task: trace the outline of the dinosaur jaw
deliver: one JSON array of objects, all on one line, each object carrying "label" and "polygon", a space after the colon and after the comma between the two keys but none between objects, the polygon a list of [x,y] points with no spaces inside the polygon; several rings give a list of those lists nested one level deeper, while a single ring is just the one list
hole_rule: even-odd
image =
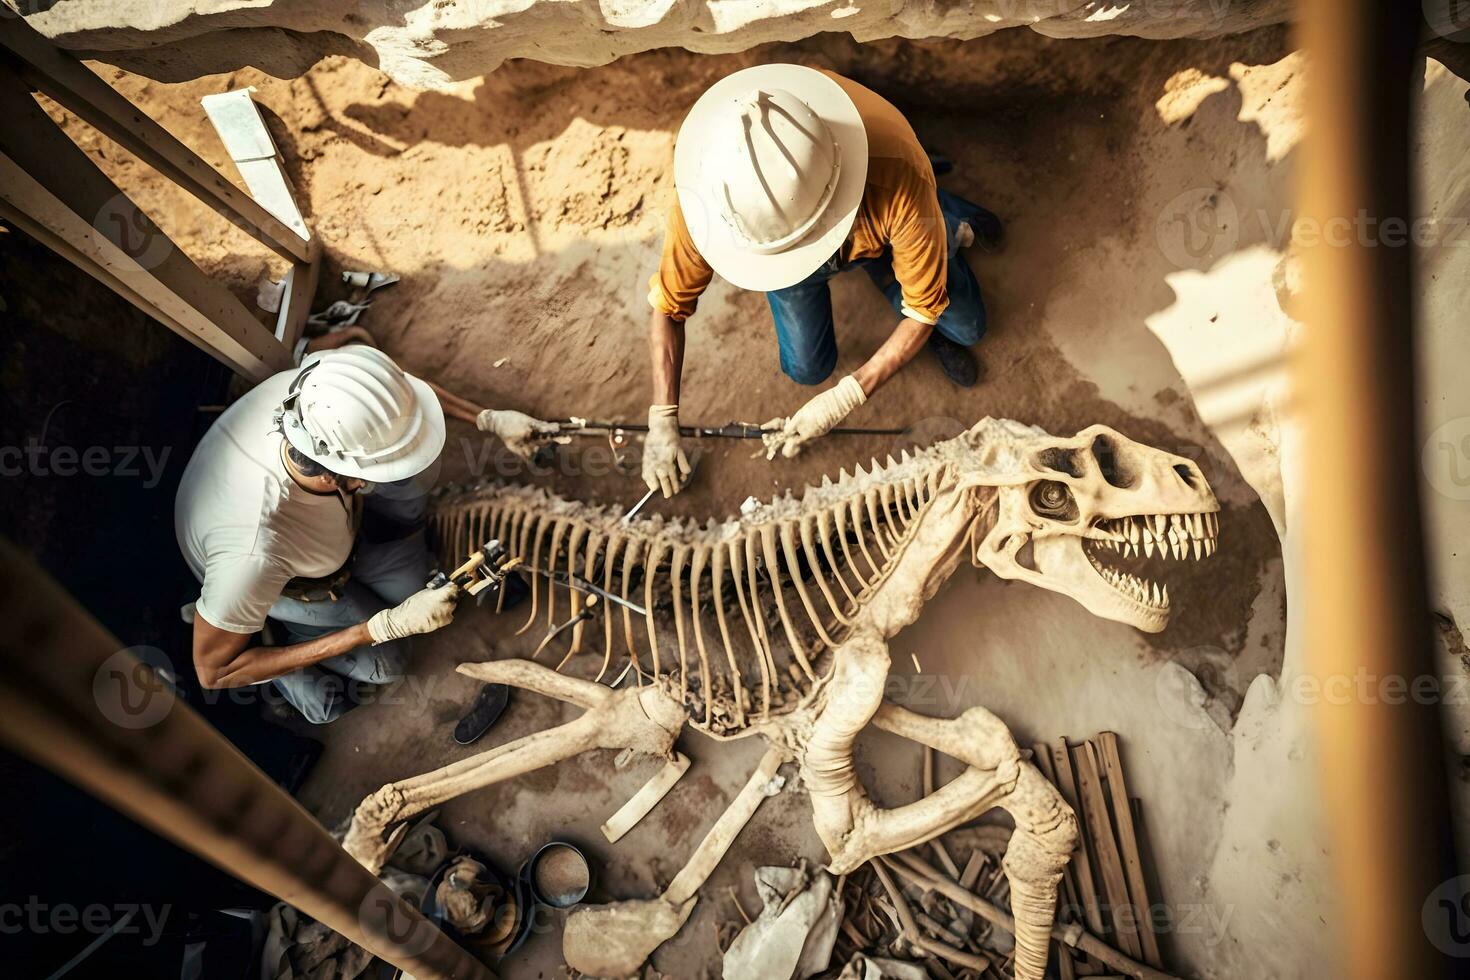
[{"label": "dinosaur jaw", "polygon": [[1161,632],[1169,623],[1171,608],[1163,565],[1167,562],[1206,558],[1216,550],[1218,525],[1214,512],[1177,515],[1138,515],[1098,521],[1085,533],[1011,534],[999,550],[982,550],[977,559],[1001,577],[1020,580],[1069,596],[1097,616],[1130,625],[1144,632]]}]

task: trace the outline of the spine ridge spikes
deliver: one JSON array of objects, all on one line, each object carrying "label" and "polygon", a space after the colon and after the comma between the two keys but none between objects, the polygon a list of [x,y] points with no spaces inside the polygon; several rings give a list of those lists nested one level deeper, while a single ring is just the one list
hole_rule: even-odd
[{"label": "spine ridge spikes", "polygon": [[829,488],[834,485],[830,475],[823,473],[821,480],[820,488]]}]

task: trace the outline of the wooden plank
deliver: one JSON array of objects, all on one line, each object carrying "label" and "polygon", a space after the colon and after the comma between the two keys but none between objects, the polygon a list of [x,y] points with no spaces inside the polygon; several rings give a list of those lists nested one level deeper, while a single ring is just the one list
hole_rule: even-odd
[{"label": "wooden plank", "polygon": [[[1068,909],[1068,915],[1064,918],[1059,914],[1059,921],[1070,922],[1075,919],[1077,906],[1074,864],[1079,860],[1086,860],[1085,852],[1074,852],[1073,857],[1064,870],[1061,895],[1063,908]],[[1055,787],[1056,781],[1049,746],[1036,743],[1032,748],[1034,762],[1044,777]],[[1071,948],[1061,942],[1054,943],[1061,980],[1074,980],[1076,973]]]},{"label": "wooden plank", "polygon": [[90,257],[73,247],[71,243],[12,206],[0,195],[0,217],[14,228],[35,240],[81,270],[87,273],[150,317],[167,326],[206,354],[216,356],[214,352],[196,335],[190,332],[133,290],[110,272],[94,262]]},{"label": "wooden plank", "polygon": [[8,123],[0,129],[0,195],[11,210],[21,212],[90,260],[84,271],[100,268],[146,302],[138,306],[152,317],[161,310],[165,326],[198,338],[199,343],[233,369],[256,382],[290,366],[289,353],[230,292],[208,278],[145,216],[41,110],[26,87],[7,68],[0,64],[0,112]]},{"label": "wooden plank", "polygon": [[306,239],[270,213],[245,192],[115,90],[76,58],[54,46],[20,18],[0,18],[0,47],[11,52],[10,66],[28,83],[163,174],[276,253],[293,263],[310,261]]},{"label": "wooden plank", "polygon": [[1086,817],[1089,837],[1097,860],[1097,867],[1119,949],[1136,960],[1141,954],[1135,917],[1131,912],[1125,878],[1101,783],[1096,751],[1091,742],[1084,742],[1073,749],[1073,760],[1076,770],[1079,790]]},{"label": "wooden plank", "polygon": [[[936,789],[935,782],[935,751],[932,746],[922,745],[922,757],[921,790],[923,799],[933,795]],[[944,846],[940,838],[936,837],[928,843],[938,861],[951,878],[957,879],[961,871]]]},{"label": "wooden plank", "polygon": [[1098,735],[1096,742],[1112,805],[1115,826],[1129,892],[1134,906],[1137,910],[1138,930],[1143,960],[1151,966],[1163,969],[1157,938],[1153,930],[1151,907],[1126,784],[1123,773],[1118,739],[1115,733],[1103,732]]},{"label": "wooden plank", "polygon": [[1067,743],[1063,738],[1052,745],[1052,759],[1056,772],[1058,789],[1077,817],[1080,834],[1077,854],[1071,864],[1076,869],[1077,883],[1084,921],[1089,931],[1097,937],[1107,937],[1107,932],[1099,906],[1097,890],[1093,876],[1085,814],[1079,802],[1079,795]]},{"label": "wooden plank", "polygon": [[294,265],[287,274],[275,329],[275,336],[288,352],[292,352],[303,332],[318,285],[321,262],[321,251],[318,239],[313,239],[309,246],[312,257],[311,261]]}]

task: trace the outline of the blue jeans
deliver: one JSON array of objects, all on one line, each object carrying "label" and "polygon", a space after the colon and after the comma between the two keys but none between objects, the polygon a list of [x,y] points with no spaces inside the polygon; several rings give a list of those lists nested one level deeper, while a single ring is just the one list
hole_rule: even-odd
[{"label": "blue jeans", "polygon": [[[337,600],[309,602],[282,596],[267,613],[283,627],[291,644],[305,642],[365,621],[377,612],[398,604],[425,586],[430,570],[430,557],[423,528],[426,497],[410,480],[380,486],[364,499],[364,531],[360,532],[354,549],[350,578]],[[406,657],[404,640],[362,647],[272,680],[273,685],[311,724],[323,724],[337,719],[352,705],[346,695],[349,681],[378,685],[404,677]],[[373,541],[371,515],[379,515],[408,533],[391,540]]]},{"label": "blue jeans", "polygon": [[[862,266],[901,316],[903,303],[900,285],[894,277],[889,254],[843,265],[836,255],[798,284],[766,293],[775,325],[782,371],[798,384],[815,385],[827,380],[836,366],[838,355],[828,280],[849,266]],[[986,313],[976,276],[958,252],[957,232],[959,224],[987,211],[943,189],[937,191],[946,229],[948,254],[947,285],[949,304],[936,323],[936,329],[947,338],[966,347],[976,344],[986,331]]]}]

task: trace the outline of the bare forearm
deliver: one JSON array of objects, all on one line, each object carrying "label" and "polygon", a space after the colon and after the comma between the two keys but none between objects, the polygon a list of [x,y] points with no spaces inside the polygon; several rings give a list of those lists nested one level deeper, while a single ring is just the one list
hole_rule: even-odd
[{"label": "bare forearm", "polygon": [[366,624],[362,623],[306,642],[287,646],[249,648],[238,652],[224,665],[213,671],[199,669],[201,682],[211,688],[229,688],[245,686],[273,679],[372,643]]},{"label": "bare forearm", "polygon": [[906,317],[899,323],[890,336],[865,364],[852,373],[862,386],[865,395],[870,396],[900,369],[917,355],[927,342],[934,328],[929,325]]},{"label": "bare forearm", "polygon": [[653,388],[652,403],[658,405],[673,405],[679,402],[684,346],[684,325],[661,312],[655,310],[651,315],[649,331]]},{"label": "bare forearm", "polygon": [[469,422],[473,424],[484,408],[445,389],[431,381],[425,381],[435,393],[446,415],[458,419]]}]

